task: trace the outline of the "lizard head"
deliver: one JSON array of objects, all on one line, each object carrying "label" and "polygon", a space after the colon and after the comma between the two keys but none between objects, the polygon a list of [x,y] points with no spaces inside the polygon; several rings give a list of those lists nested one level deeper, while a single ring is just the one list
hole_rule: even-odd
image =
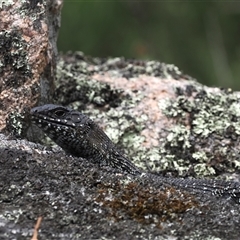
[{"label": "lizard head", "polygon": [[[33,108],[30,113],[31,115],[32,122],[36,125],[47,135],[55,142],[60,146],[66,151],[69,152],[69,148],[74,148],[74,142],[78,138],[82,138],[86,139],[88,134],[91,129],[94,122],[90,118],[85,115],[81,113],[66,107],[61,106],[52,104],[45,105]],[[74,149],[70,149],[70,151],[74,152]]]},{"label": "lizard head", "polygon": [[68,129],[78,127],[86,127],[92,120],[85,115],[81,113],[66,107],[61,106],[52,104],[47,104],[47,105],[36,107],[32,109],[30,113],[31,115],[32,121],[45,132],[47,133],[54,128],[55,129],[61,128],[62,129]]}]

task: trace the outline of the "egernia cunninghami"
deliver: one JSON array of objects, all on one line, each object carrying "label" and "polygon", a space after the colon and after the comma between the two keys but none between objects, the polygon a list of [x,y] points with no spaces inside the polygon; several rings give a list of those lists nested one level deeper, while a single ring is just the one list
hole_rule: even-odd
[{"label": "egernia cunninghami", "polygon": [[[48,104],[42,106],[36,107],[31,110],[31,114],[32,122],[35,124],[59,146],[68,153],[78,157],[81,157],[98,164],[101,166],[106,165],[110,166],[124,172],[134,175],[149,174],[150,178],[152,174],[145,172],[134,165],[116,146],[95,122],[85,115],[77,111],[58,105]],[[240,183],[232,181],[197,179],[167,178],[166,177],[156,176],[159,180],[166,184],[192,191],[197,191],[203,193],[208,193],[219,196],[229,196],[238,203],[240,203]]]}]

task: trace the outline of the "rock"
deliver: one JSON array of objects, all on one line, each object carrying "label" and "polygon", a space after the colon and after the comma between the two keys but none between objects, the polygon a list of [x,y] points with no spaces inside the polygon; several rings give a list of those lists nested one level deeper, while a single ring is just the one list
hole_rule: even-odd
[{"label": "rock", "polygon": [[110,168],[104,167],[100,168],[84,159],[68,156],[59,148],[49,148],[23,140],[12,139],[0,134],[1,147],[0,145],[1,164],[0,173],[0,201],[1,205],[0,216],[0,239],[21,239],[26,238],[30,239],[33,235],[34,225],[38,219],[42,218],[38,233],[39,239],[94,239],[107,238],[113,239],[117,238],[124,239],[175,239],[179,238],[186,239],[204,239],[211,237],[223,239],[238,239],[240,228],[240,214],[239,205],[226,198],[217,198],[212,196],[186,192],[166,185],[158,181],[158,177],[151,179],[143,177],[135,177],[117,172]]},{"label": "rock", "polygon": [[[38,102],[42,102],[51,101],[55,76],[57,51],[56,44],[57,35],[60,24],[60,13],[62,2],[61,0],[47,1],[49,0],[39,1],[24,1],[18,0],[16,1],[4,1],[0,7],[0,74],[1,85],[0,90],[0,100],[1,104],[0,109],[0,130],[2,130],[7,126],[8,130],[18,136],[26,136],[26,131],[25,110],[30,108]],[[15,122],[15,127],[10,126]]]},{"label": "rock", "polygon": [[[9,1],[1,5],[0,18],[0,69],[1,89],[0,127],[5,134],[0,133],[0,239],[20,239],[31,238],[36,220],[42,218],[38,233],[39,239],[101,239],[204,239],[208,238],[239,239],[240,225],[240,206],[230,199],[180,190],[159,181],[157,175],[178,176],[184,177],[227,178],[239,181],[240,160],[239,155],[240,129],[239,92],[204,86],[192,78],[182,73],[176,66],[155,61],[126,60],[122,58],[112,58],[104,59],[85,56],[82,52],[68,53],[57,60],[56,39],[62,1]],[[115,143],[125,151],[136,165],[147,171],[156,172],[156,177],[151,178],[133,176],[121,173],[109,167],[100,168],[84,159],[67,155],[58,147],[53,147],[43,139],[44,145],[34,143],[28,140],[42,138],[39,133],[28,131],[29,121],[28,111],[33,105],[51,103],[69,106],[85,113],[98,123]],[[6,137],[6,132],[12,133]]]}]

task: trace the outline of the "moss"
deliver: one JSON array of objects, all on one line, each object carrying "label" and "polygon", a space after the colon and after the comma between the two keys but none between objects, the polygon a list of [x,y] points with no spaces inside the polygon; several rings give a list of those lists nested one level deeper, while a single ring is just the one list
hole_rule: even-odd
[{"label": "moss", "polygon": [[143,224],[152,224],[153,226],[160,227],[163,222],[170,221],[181,221],[181,214],[194,207],[198,207],[197,201],[193,199],[189,194],[181,193],[173,188],[168,188],[164,190],[155,189],[154,187],[145,187],[141,184],[136,182],[123,183],[119,182],[114,184],[112,183],[99,185],[98,195],[95,200],[101,205],[108,209],[108,213],[110,218],[114,218],[116,221],[130,218],[134,220]]}]

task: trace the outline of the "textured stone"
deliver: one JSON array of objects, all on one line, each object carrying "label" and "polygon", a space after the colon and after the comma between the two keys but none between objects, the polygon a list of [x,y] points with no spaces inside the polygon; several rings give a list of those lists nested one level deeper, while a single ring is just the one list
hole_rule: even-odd
[{"label": "textured stone", "polygon": [[26,108],[33,106],[39,101],[44,102],[50,101],[53,90],[53,82],[55,78],[56,59],[57,53],[56,43],[57,33],[60,23],[60,12],[62,1],[58,0],[28,1],[16,0],[18,1],[4,1],[0,7],[0,98],[0,130],[4,129],[8,123],[15,123],[14,129],[9,126],[9,130],[16,135],[24,136],[27,132],[23,125],[26,125],[25,112]]},{"label": "textured stone", "polygon": [[[0,239],[22,239],[31,238],[36,220],[43,216],[39,231],[39,239],[203,239],[239,239],[240,225],[240,207],[229,199],[192,192],[188,193],[163,184],[155,179],[121,174],[106,166],[99,167],[85,159],[68,156],[64,152],[45,141],[45,146],[16,138],[12,136],[25,137],[28,124],[28,111],[24,112],[25,107],[29,109],[34,105],[50,102],[70,107],[89,116],[101,126],[107,134],[128,156],[137,165],[143,169],[161,175],[174,176],[228,178],[239,182],[240,160],[239,156],[240,130],[239,92],[203,86],[190,77],[184,74],[175,65],[152,61],[126,60],[122,58],[110,58],[106,59],[87,57],[82,52],[69,53],[59,58],[55,76],[56,46],[56,33],[59,26],[59,18],[62,1],[48,1],[44,0],[24,1],[5,1],[0,6],[0,93],[0,129],[6,128],[11,135],[0,134]],[[35,139],[41,139],[40,133],[34,133]],[[55,95],[51,101],[51,92]]]},{"label": "textured stone", "polygon": [[240,212],[239,205],[226,198],[217,198],[213,196],[185,192],[164,185],[155,179],[133,176],[124,174],[114,173],[111,168],[104,167],[100,168],[84,159],[68,156],[58,148],[49,148],[23,140],[12,139],[0,133],[0,161],[1,165],[0,172],[0,239],[30,239],[33,235],[34,225],[39,217],[43,217],[38,233],[39,239],[105,239],[165,239],[169,238],[176,239],[205,239],[212,237],[223,239],[238,239],[240,230]]}]

